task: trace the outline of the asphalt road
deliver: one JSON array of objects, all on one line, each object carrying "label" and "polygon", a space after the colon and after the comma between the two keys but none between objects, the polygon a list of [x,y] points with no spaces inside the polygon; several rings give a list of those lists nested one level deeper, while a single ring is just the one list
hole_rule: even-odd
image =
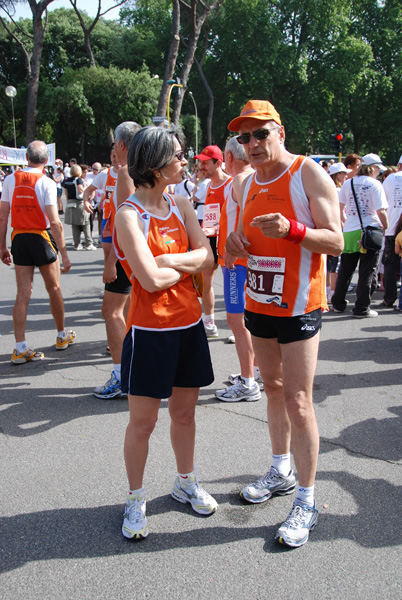
[{"label": "asphalt road", "polygon": [[[122,448],[127,416],[127,400],[100,401],[92,396],[92,388],[105,382],[111,372],[111,361],[105,352],[105,330],[101,315],[102,252],[71,252],[72,272],[62,277],[67,327],[77,330],[77,343],[64,352],[55,351],[55,333],[42,280],[36,273],[28,317],[27,337],[31,346],[46,353],[43,362],[14,366],[9,362],[14,345],[11,316],[15,295],[14,269],[0,266],[0,320],[1,522],[0,587],[2,600],[93,600],[180,599],[283,598],[334,599],[401,598],[402,418],[401,313],[383,309],[377,319],[353,320],[350,308],[344,315],[325,314],[315,386],[315,405],[322,439],[316,489],[320,520],[306,547],[291,551],[274,542],[275,531],[290,509],[292,497],[276,497],[264,505],[248,506],[240,501],[238,490],[270,468],[270,451],[266,419],[266,397],[255,403],[224,404],[216,400],[213,392],[226,384],[228,374],[239,370],[234,346],[224,343],[229,333],[225,320],[220,273],[216,282],[216,314],[221,338],[209,342],[215,371],[215,383],[201,391],[197,416],[197,466],[200,480],[221,506],[213,517],[201,517],[169,497],[176,469],[169,439],[169,421],[166,400],[161,403],[159,421],[151,441],[145,480],[149,493],[147,512],[150,534],[146,540],[133,543],[123,538],[120,530],[127,487]],[[376,292],[373,305],[380,303],[381,295]]]}]

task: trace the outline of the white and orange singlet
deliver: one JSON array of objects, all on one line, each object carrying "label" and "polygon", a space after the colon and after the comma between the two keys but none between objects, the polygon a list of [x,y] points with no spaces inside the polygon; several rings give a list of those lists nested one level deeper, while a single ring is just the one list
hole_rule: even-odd
[{"label": "white and orange singlet", "polygon": [[[211,186],[211,182],[208,186],[205,200],[202,227],[204,228],[213,227],[219,224],[220,217],[223,206],[228,196],[229,190],[229,185],[233,178],[229,176],[222,184],[215,188]],[[212,236],[207,237],[217,237],[216,233]]]},{"label": "white and orange singlet", "polygon": [[288,219],[292,219],[304,224],[307,228],[315,228],[302,180],[302,167],[305,157],[297,156],[281,176],[272,181],[260,183],[257,179],[257,174],[252,175],[246,182],[243,199],[243,224],[244,234],[250,243],[248,247],[246,301],[246,310],[266,315],[291,317],[305,314],[320,308],[327,308],[325,292],[325,263],[323,255],[309,251],[298,244],[293,244],[284,238],[276,239],[264,237],[259,227],[250,227],[250,222],[257,216],[272,213],[279,213]]},{"label": "white and orange singlet", "polygon": [[[132,288],[129,311],[127,319],[128,331],[133,326],[138,329],[151,330],[173,330],[189,328],[195,325],[201,320],[202,311],[190,274],[184,273],[181,280],[169,288],[153,292],[146,291],[135,278],[131,279],[132,283]],[[139,214],[143,225],[143,234],[153,255],[184,253],[189,250],[189,242],[183,218],[171,195],[163,194],[169,205],[169,214],[165,217],[154,215],[146,210],[133,194],[119,206],[130,206]],[[113,239],[116,255],[126,272],[127,276],[131,278],[132,272],[123,253],[118,244],[117,237],[114,231]]]}]

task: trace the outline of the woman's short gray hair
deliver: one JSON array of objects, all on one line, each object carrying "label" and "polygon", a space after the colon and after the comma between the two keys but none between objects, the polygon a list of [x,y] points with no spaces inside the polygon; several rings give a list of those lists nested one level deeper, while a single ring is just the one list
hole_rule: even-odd
[{"label": "woman's short gray hair", "polygon": [[176,139],[183,148],[183,142],[178,130],[173,127],[166,129],[162,127],[151,126],[147,126],[140,129],[135,135],[132,141],[128,152],[127,161],[128,172],[134,182],[135,187],[154,187],[156,183],[157,179],[155,172],[166,167],[173,161],[176,151]]}]

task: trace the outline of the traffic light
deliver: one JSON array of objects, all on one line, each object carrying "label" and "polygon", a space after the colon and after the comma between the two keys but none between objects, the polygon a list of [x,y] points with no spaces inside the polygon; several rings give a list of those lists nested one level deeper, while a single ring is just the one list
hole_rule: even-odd
[{"label": "traffic light", "polygon": [[337,152],[341,152],[342,148],[343,132],[339,132],[341,133],[332,133],[330,139],[331,149]]}]

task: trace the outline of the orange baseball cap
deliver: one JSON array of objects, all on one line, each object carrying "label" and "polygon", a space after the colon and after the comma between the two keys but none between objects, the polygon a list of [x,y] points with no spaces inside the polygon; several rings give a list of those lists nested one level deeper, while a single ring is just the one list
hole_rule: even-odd
[{"label": "orange baseball cap", "polygon": [[200,154],[199,154],[193,157],[198,160],[205,161],[213,158],[219,160],[223,162],[223,154],[219,147],[215,145],[211,145],[206,147],[202,150]]},{"label": "orange baseball cap", "polygon": [[273,105],[269,101],[261,100],[250,100],[241,111],[240,116],[232,120],[228,125],[228,129],[235,132],[239,131],[239,126],[242,121],[249,118],[266,121],[272,120],[276,122],[277,124],[282,125],[279,113],[278,113]]}]

